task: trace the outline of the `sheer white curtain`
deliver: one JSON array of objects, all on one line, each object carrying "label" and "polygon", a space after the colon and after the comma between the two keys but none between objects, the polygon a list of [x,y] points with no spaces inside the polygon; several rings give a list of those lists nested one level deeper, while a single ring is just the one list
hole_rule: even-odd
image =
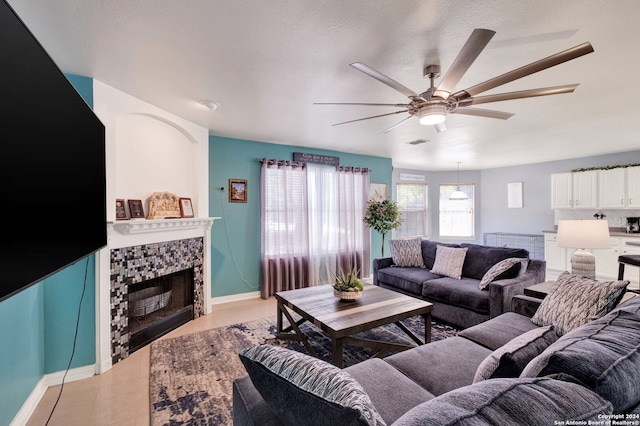
[{"label": "sheer white curtain", "polygon": [[367,169],[353,168],[339,168],[309,165],[298,167],[293,163],[263,160],[261,181],[262,217],[262,275],[261,296],[266,299],[277,291],[329,283],[338,269],[349,272],[353,267],[360,272],[360,276],[370,276],[370,233],[362,221],[365,212],[369,186],[369,173]]},{"label": "sheer white curtain", "polygon": [[311,285],[323,284],[332,281],[334,275],[340,269],[347,273],[354,268],[358,270],[361,276],[370,276],[370,233],[362,221],[366,208],[366,202],[368,198],[369,178],[368,169],[338,168],[308,165],[307,174],[309,226],[310,280]]},{"label": "sheer white curtain", "polygon": [[265,299],[279,291],[294,289],[308,286],[309,280],[308,260],[309,256],[306,172],[303,164],[285,161],[275,161],[264,159],[261,171],[261,215],[262,219],[261,236],[261,297]]}]

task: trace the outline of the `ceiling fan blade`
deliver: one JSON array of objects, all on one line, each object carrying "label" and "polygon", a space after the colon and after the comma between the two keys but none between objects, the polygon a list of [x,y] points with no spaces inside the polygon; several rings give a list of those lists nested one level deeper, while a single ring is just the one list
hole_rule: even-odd
[{"label": "ceiling fan blade", "polygon": [[457,92],[451,96],[460,101],[466,99],[475,95],[529,75],[593,52],[595,51],[592,46],[588,41],[579,45],[511,71],[464,90]]},{"label": "ceiling fan blade", "polygon": [[355,68],[396,90],[410,98],[419,97],[419,95],[414,92],[403,85],[381,73],[366,65],[357,61],[356,63],[349,64]]},{"label": "ceiling fan blade", "polygon": [[359,119],[342,122],[333,124],[332,126],[334,126],[351,123],[376,118],[403,113],[407,113],[407,111],[405,110],[400,110],[402,111],[398,111],[390,113],[367,117]]},{"label": "ceiling fan blade", "polygon": [[516,114],[492,110],[475,108],[463,107],[450,112],[451,113],[466,115],[476,116],[506,120]]},{"label": "ceiling fan blade", "polygon": [[579,84],[572,84],[570,85],[556,86],[544,88],[533,89],[518,91],[469,98],[459,103],[460,106],[475,105],[486,103],[534,97],[568,93],[572,93]]},{"label": "ceiling fan blade", "polygon": [[448,98],[451,93],[459,81],[486,46],[495,34],[495,31],[484,29],[475,29],[461,50],[434,93],[434,96],[440,97],[444,99]]},{"label": "ceiling fan blade", "polygon": [[434,127],[437,132],[438,133],[442,132],[446,130],[446,126],[445,126],[444,122],[436,124],[435,123]]},{"label": "ceiling fan blade", "polygon": [[314,103],[314,105],[345,105],[366,106],[384,106],[399,107],[403,107],[407,108],[411,105],[409,104],[399,104],[379,103]]},{"label": "ceiling fan blade", "polygon": [[398,127],[403,124],[410,119],[414,117],[415,116],[411,115],[410,116],[397,123],[390,127],[384,130],[383,133],[387,133],[392,130]]}]

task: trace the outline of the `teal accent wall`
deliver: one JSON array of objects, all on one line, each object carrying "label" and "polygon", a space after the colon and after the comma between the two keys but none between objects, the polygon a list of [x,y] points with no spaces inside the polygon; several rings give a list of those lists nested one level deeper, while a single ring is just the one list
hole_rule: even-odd
[{"label": "teal accent wall", "polygon": [[70,74],[65,74],[65,76],[75,88],[88,105],[89,107],[93,109],[93,79],[88,77],[81,76]]},{"label": "teal accent wall", "polygon": [[[386,183],[391,189],[392,165],[390,158],[376,157],[262,142],[211,136],[209,140],[209,213],[211,217],[222,217],[213,223],[211,240],[212,249],[211,270],[212,286],[211,293],[212,297],[226,296],[258,291],[260,279],[260,200],[259,185],[261,164],[257,159],[266,158],[284,160],[293,160],[293,152],[299,152],[340,157],[340,164],[346,166],[367,167],[371,169],[371,183]],[[228,202],[228,179],[246,179],[248,183],[247,203]],[[371,240],[372,258],[381,256],[382,237],[376,231],[372,231]]]},{"label": "teal accent wall", "polygon": [[[94,364],[96,359],[95,348],[95,255],[89,255],[43,281],[44,304],[44,342],[45,354],[44,373],[47,374],[65,370],[69,365],[75,340],[75,350],[71,364],[71,368],[79,367]],[[78,323],[78,330],[76,339],[76,323]]]},{"label": "teal accent wall", "polygon": [[37,284],[7,299],[0,303],[0,341],[2,345],[0,352],[0,425],[9,425],[35,387],[42,375],[44,362],[43,323],[43,303],[42,286]]},{"label": "teal accent wall", "polygon": [[[95,364],[95,254],[87,257],[7,299],[0,303],[0,340],[1,344],[0,357],[0,425],[10,424],[43,375],[64,370],[68,367],[75,336],[75,331],[80,297],[85,281],[85,266],[87,266],[86,290],[82,306],[75,352],[71,368]],[[90,107],[93,105],[93,79],[81,76],[65,75]]]}]

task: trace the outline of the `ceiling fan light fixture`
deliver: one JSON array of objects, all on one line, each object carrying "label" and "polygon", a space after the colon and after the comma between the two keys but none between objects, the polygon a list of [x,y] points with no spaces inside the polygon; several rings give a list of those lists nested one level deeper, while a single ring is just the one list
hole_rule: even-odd
[{"label": "ceiling fan light fixture", "polygon": [[428,105],[422,108],[419,114],[420,118],[420,125],[436,125],[444,122],[446,115],[446,107],[443,105],[433,104],[435,105]]}]

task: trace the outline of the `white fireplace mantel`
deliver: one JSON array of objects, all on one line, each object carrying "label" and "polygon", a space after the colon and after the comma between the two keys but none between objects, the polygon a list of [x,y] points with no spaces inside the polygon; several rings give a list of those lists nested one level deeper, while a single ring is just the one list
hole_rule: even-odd
[{"label": "white fireplace mantel", "polygon": [[185,218],[150,220],[143,219],[111,222],[107,223],[107,246],[99,251],[96,260],[96,373],[100,374],[109,370],[112,366],[110,351],[111,317],[110,294],[110,253],[113,249],[178,240],[203,237],[203,258],[204,270],[203,274],[204,294],[204,314],[210,313],[211,305],[211,274],[210,270],[211,260],[211,228],[213,224],[220,217],[205,217],[203,218]]},{"label": "white fireplace mantel", "polygon": [[148,220],[144,219],[140,220],[132,220],[117,222],[111,222],[110,225],[118,232],[125,234],[133,234],[182,229],[196,228],[210,225],[216,219],[220,219],[217,217],[212,218],[180,218],[153,220]]},{"label": "white fireplace mantel", "polygon": [[189,218],[161,219],[153,220],[141,219],[111,222],[108,223],[108,246],[110,249],[155,243],[170,240],[190,238],[204,236],[203,231],[209,230],[216,219],[221,219],[218,217],[209,217],[205,218]]}]

